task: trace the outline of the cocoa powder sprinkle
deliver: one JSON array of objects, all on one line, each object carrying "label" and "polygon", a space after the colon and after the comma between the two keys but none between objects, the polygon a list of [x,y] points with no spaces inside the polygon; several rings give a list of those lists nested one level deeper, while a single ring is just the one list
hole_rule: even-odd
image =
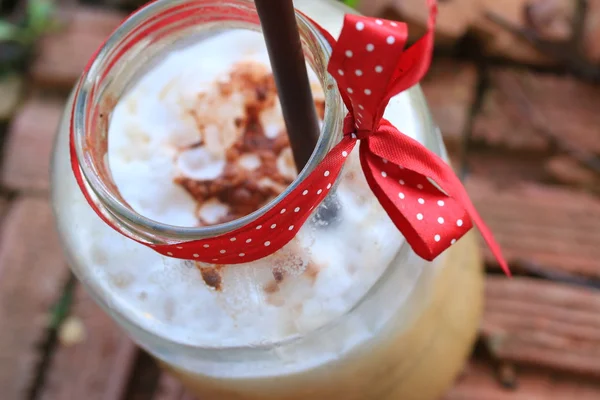
[{"label": "cocoa powder sprinkle", "polygon": [[210,287],[220,292],[222,288],[222,278],[220,269],[216,267],[199,267],[202,277],[205,283]]},{"label": "cocoa powder sprinkle", "polygon": [[[199,211],[205,202],[217,200],[228,207],[226,215],[221,216],[215,221],[205,221],[197,211],[199,225],[204,226],[220,224],[237,219],[256,211],[281,193],[295,179],[295,173],[283,173],[278,166],[278,160],[290,145],[283,120],[279,120],[280,132],[275,136],[266,134],[261,118],[265,112],[274,112],[278,100],[276,87],[272,73],[261,63],[250,61],[235,64],[226,81],[218,81],[216,94],[201,93],[197,97],[197,107],[188,111],[199,130],[204,136],[207,128],[219,115],[212,117],[210,111],[242,99],[244,114],[233,118],[231,126],[239,130],[238,135],[224,150],[226,164],[221,174],[214,179],[202,180],[181,175],[175,178],[174,182],[186,190],[196,201]],[[245,169],[238,161],[244,156],[256,157],[260,163],[256,169]],[[325,106],[324,100],[317,97],[315,103],[318,115],[323,119]],[[204,145],[207,141],[202,139],[182,151]],[[283,158],[284,166],[291,162],[290,169],[294,168],[293,159]],[[224,121],[216,121],[216,125],[221,126]]]}]

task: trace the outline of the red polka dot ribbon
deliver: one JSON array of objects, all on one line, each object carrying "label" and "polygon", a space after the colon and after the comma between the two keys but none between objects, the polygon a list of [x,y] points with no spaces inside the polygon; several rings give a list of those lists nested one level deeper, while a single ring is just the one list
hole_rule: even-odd
[{"label": "red polka dot ribbon", "polygon": [[[418,83],[428,70],[433,50],[433,34],[437,9],[435,0],[428,0],[430,11],[427,33],[406,50],[407,26],[403,23],[346,14],[341,36],[337,42],[326,30],[319,28],[334,50],[327,70],[336,79],[342,97],[349,112],[344,121],[344,137],[327,155],[314,171],[275,207],[253,222],[239,229],[217,237],[178,243],[156,244],[141,242],[164,256],[223,264],[237,264],[253,261],[272,254],[289,242],[328,194],[335,183],[348,155],[358,142],[361,166],[371,189],[391,219],[404,236],[416,254],[427,260],[432,260],[462,237],[475,224],[505,272],[510,275],[509,269],[493,236],[477,212],[463,186],[449,165],[418,142],[403,134],[382,116],[389,101],[392,97]],[[99,211],[87,192],[77,162],[72,159],[75,176],[89,203],[103,220],[124,235],[131,236],[117,227]]]}]

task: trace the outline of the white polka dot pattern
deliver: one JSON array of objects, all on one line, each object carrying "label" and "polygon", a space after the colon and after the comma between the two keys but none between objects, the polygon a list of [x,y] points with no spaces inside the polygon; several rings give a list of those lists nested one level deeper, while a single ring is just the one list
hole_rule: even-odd
[{"label": "white polka dot pattern", "polygon": [[[349,112],[344,121],[344,138],[325,157],[312,173],[281,201],[252,222],[237,230],[217,237],[177,243],[161,244],[141,243],[166,256],[223,264],[247,263],[272,254],[290,241],[329,192],[354,146],[360,140],[361,165],[370,188],[397,227],[417,254],[428,260],[433,259],[466,233],[476,223],[495,256],[509,274],[506,264],[492,235],[479,216],[460,181],[446,163],[419,143],[400,132],[382,117],[384,111],[390,98],[418,83],[428,70],[433,46],[433,31],[437,9],[435,0],[427,0],[430,11],[427,34],[406,50],[407,24],[347,14],[338,43],[327,31],[317,26],[334,49],[327,69],[337,81],[341,96]],[[73,162],[73,171],[78,184],[90,205],[103,221],[124,235],[136,240],[113,224],[96,205],[88,192],[78,165]],[[74,133],[71,129],[70,146],[74,155]]]}]

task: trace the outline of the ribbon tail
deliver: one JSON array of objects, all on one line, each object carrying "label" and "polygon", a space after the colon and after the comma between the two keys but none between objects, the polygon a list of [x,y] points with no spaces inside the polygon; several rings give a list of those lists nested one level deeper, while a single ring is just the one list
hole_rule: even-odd
[{"label": "ribbon tail", "polygon": [[509,277],[513,276],[507,263],[502,254],[500,247],[489,228],[485,223],[473,204],[466,190],[459,179],[452,171],[450,167],[448,166],[451,172],[449,176],[452,186],[456,193],[455,197],[459,199],[467,211],[470,217],[479,230],[484,240],[505,274]]}]

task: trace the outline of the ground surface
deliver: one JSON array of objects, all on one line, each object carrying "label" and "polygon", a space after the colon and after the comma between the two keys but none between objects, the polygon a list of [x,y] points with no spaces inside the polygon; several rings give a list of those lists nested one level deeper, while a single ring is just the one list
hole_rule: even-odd
[{"label": "ground surface", "polygon": [[[510,282],[500,275],[489,254],[485,314],[481,329],[481,340],[465,372],[445,398],[449,400],[600,399],[600,184],[600,175],[587,167],[600,152],[600,88],[541,66],[532,68],[511,62],[489,62],[466,57],[438,56],[423,86],[435,117],[441,128],[455,163],[460,168],[470,194],[500,242],[517,276]],[[47,400],[79,399],[192,400],[178,384],[159,370],[152,360],[119,331],[106,315],[92,302],[71,275],[58,245],[49,204],[48,164],[56,126],[68,92],[91,52],[123,17],[118,12],[98,11],[96,15],[80,7],[65,12],[65,30],[40,42],[24,97],[12,118],[5,124],[0,175],[0,388],[2,400],[42,399]]]}]

